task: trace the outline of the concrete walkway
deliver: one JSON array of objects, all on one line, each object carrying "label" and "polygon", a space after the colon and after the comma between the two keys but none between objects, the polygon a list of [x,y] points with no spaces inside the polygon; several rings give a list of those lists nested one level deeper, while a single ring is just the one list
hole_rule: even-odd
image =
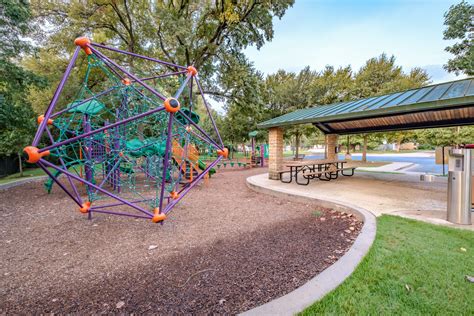
[{"label": "concrete walkway", "polygon": [[16,186],[24,184],[30,182],[42,181],[46,181],[48,178],[48,176],[37,176],[33,177],[27,177],[2,184],[0,184],[0,190],[4,190],[9,189]]},{"label": "concrete walkway", "polygon": [[298,185],[294,182],[287,184],[277,181],[268,179],[268,174],[262,174],[251,177],[246,180],[255,185],[283,193],[290,194],[304,195],[313,198],[354,205],[362,207],[379,216],[383,214],[391,214],[424,221],[430,223],[466,229],[474,230],[474,225],[456,225],[446,221],[447,178],[437,177],[434,182],[419,182],[419,175],[401,174],[388,174],[368,173],[357,171],[353,177],[342,177],[328,182],[316,180],[311,181],[308,186]]},{"label": "concrete walkway", "polygon": [[402,170],[415,166],[415,163],[401,162],[394,162],[378,167],[359,167],[358,170],[363,171],[367,171],[386,172],[399,172]]}]

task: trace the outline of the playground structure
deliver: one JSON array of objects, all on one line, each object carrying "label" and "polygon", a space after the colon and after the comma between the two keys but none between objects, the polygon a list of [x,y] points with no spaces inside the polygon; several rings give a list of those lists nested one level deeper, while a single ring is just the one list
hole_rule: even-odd
[{"label": "playground structure", "polygon": [[251,140],[251,166],[254,167],[258,166],[263,167],[264,167],[265,163],[265,159],[268,159],[269,152],[268,150],[268,146],[269,145],[265,144],[256,145],[256,136],[258,135],[258,131],[253,131],[248,134]]},{"label": "playground structure", "polygon": [[[253,131],[248,134],[251,142],[250,147],[250,157],[233,160],[229,158],[229,160],[222,160],[217,166],[219,169],[222,165],[225,169],[227,166],[234,167],[252,168],[255,167],[264,167],[267,160],[268,162],[269,152],[269,148],[268,144],[264,144],[256,145],[256,136],[258,135],[258,131]],[[233,158],[233,152],[234,150],[233,146],[230,146],[229,156]],[[244,152],[246,145],[242,145]]]},{"label": "playground structure", "polygon": [[[94,212],[150,219],[154,222],[162,222],[173,208],[195,185],[215,172],[214,167],[228,155],[206,101],[196,69],[192,66],[183,66],[91,42],[87,37],[75,39],[76,49],[45,113],[38,118],[39,127],[32,144],[24,149],[28,162],[37,164],[51,178],[44,184],[49,193],[56,183],[79,207],[80,212],[88,214],[89,220]],[[72,102],[61,94],[82,49],[87,56],[87,66],[81,87]],[[212,124],[217,140],[200,127],[201,116],[195,111],[198,106],[203,107]],[[82,198],[79,183],[86,188],[87,198]],[[212,160],[205,162],[200,160],[200,151]],[[119,65],[115,58],[128,61],[126,67]],[[67,179],[65,186],[58,178],[61,174]],[[105,50],[116,58],[105,55]],[[59,103],[62,109],[54,111]],[[39,148],[43,141],[47,145]],[[167,91],[176,91],[173,95]]]}]

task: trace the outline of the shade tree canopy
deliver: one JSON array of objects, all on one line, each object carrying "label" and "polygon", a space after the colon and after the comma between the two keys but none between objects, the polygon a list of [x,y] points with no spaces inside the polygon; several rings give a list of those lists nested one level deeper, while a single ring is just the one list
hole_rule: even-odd
[{"label": "shade tree canopy", "polygon": [[453,72],[457,75],[463,73],[470,76],[474,75],[474,5],[463,0],[458,4],[451,6],[444,16],[445,19],[444,24],[446,27],[443,34],[445,40],[455,40],[456,42],[452,45],[445,48],[446,51],[454,55],[443,67],[450,72]]}]

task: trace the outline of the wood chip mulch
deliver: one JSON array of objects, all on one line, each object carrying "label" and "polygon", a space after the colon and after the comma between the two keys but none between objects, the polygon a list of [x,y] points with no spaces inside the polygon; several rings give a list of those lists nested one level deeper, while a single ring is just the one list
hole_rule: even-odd
[{"label": "wood chip mulch", "polygon": [[199,186],[188,195],[171,214],[164,225],[157,225],[145,220],[99,215],[88,221],[57,186],[50,195],[44,192],[40,183],[30,183],[0,192],[0,257],[0,313],[21,314],[56,313],[98,313],[201,314],[215,313],[234,314],[255,307],[294,290],[332,264],[348,250],[360,231],[362,223],[353,216],[320,207],[316,204],[299,202],[257,193],[246,187],[245,180],[249,175],[266,172],[262,169],[232,171],[222,170],[206,185]]}]

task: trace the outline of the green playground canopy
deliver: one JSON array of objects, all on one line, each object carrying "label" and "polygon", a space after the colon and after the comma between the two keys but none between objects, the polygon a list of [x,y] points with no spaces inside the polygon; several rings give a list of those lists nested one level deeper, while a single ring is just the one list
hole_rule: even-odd
[{"label": "green playground canopy", "polygon": [[74,105],[81,102],[79,101],[75,101],[68,105],[68,109],[70,107],[69,111],[68,112],[72,113],[76,112],[77,113],[81,113],[91,115],[95,115],[97,114],[103,110],[105,106],[104,104],[94,99],[91,100],[86,102],[78,106]]},{"label": "green playground canopy", "polygon": [[474,77],[466,79],[432,85],[416,89],[351,101],[312,107],[295,111],[258,124],[258,128],[266,128],[288,126],[300,124],[311,123],[325,133],[334,133],[343,134],[410,129],[462,125],[474,124]]},{"label": "green playground canopy", "polygon": [[252,138],[257,136],[258,135],[258,131],[253,131],[251,132],[250,133],[249,131],[248,136]]}]

